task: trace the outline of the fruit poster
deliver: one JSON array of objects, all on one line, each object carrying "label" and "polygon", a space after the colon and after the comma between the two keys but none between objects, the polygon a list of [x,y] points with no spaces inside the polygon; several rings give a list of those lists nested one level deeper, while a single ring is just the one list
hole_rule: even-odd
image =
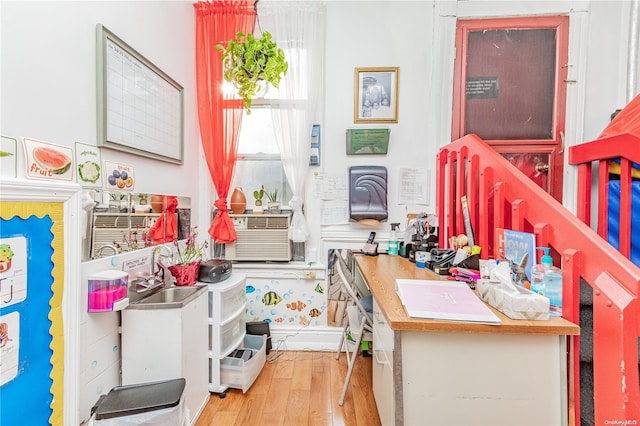
[{"label": "fruit poster", "polygon": [[130,192],[134,190],[134,185],[135,181],[134,174],[134,168],[128,165],[107,161],[105,161],[103,170],[105,179],[104,186],[105,190],[126,191]]},{"label": "fruit poster", "polygon": [[75,145],[75,150],[77,169],[76,181],[83,187],[96,188],[102,188],[101,159],[100,152],[97,147],[77,142]]},{"label": "fruit poster", "polygon": [[73,177],[73,152],[72,148],[23,137],[22,140],[25,154],[26,166],[26,177],[32,179],[72,181]]}]

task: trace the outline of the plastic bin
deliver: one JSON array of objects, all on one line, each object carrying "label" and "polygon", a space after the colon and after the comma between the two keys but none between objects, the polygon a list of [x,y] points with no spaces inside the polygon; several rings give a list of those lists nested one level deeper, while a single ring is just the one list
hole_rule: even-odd
[{"label": "plastic bin", "polygon": [[218,354],[221,356],[227,354],[236,348],[242,337],[246,333],[246,328],[244,316],[244,311],[239,311],[237,315],[221,325],[210,324],[209,329],[209,346],[212,350],[214,354]]},{"label": "plastic bin", "polygon": [[245,335],[243,343],[239,349],[250,349],[252,353],[251,359],[245,361],[239,358],[229,357],[224,358],[221,363],[221,382],[225,384],[229,387],[242,389],[245,394],[259,374],[266,360],[266,347],[267,335]]}]

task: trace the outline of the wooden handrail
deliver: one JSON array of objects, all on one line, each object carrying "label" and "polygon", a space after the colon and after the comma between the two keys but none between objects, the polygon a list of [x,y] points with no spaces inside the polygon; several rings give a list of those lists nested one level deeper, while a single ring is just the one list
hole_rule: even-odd
[{"label": "wooden handrail", "polygon": [[[579,287],[582,279],[593,288],[594,340],[594,399],[596,424],[615,421],[640,420],[640,390],[638,374],[638,344],[640,313],[640,269],[565,207],[543,190],[476,135],[468,135],[440,149],[437,158],[437,201],[440,232],[440,246],[445,248],[449,237],[465,232],[460,199],[465,195],[469,201],[470,217],[477,245],[481,246],[483,259],[494,255],[494,228],[503,228],[536,233],[537,245],[550,247],[555,264],[562,267],[563,283],[563,317],[579,325]],[[570,353],[567,360],[571,378],[579,376],[579,337],[571,338]],[[569,398],[575,398],[575,412],[571,414],[570,423],[580,424],[579,381],[574,379],[570,384]]]}]

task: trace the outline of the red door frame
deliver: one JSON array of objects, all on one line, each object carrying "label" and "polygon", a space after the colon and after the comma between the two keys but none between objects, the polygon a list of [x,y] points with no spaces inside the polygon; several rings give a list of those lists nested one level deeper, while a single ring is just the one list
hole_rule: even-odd
[{"label": "red door frame", "polygon": [[508,18],[458,20],[455,40],[456,54],[454,69],[453,111],[452,120],[452,141],[459,139],[465,135],[466,76],[468,47],[466,42],[469,32],[481,30],[520,29],[556,29],[556,64],[554,98],[554,109],[551,139],[519,140],[487,140],[486,142],[501,152],[518,153],[527,153],[535,151],[549,152],[549,185],[548,192],[559,201],[562,202],[564,157],[564,142],[566,106],[566,89],[568,65],[568,50],[569,16],[542,16],[538,17]]}]

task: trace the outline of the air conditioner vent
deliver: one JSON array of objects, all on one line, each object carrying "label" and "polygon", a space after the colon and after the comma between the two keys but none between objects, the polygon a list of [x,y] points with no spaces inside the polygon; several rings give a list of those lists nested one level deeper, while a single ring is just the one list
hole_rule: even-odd
[{"label": "air conditioner vent", "polygon": [[129,218],[131,218],[131,226],[132,228],[136,228],[138,227],[143,228],[147,226],[148,220],[146,216],[142,215],[136,216],[137,215],[133,215]]},{"label": "air conditioner vent", "polygon": [[129,216],[125,214],[123,215],[98,215],[96,214],[94,218],[94,226],[100,228],[128,228],[128,220]]},{"label": "air conditioner vent", "polygon": [[235,242],[226,244],[225,251],[225,256],[228,260],[245,261],[290,261],[292,257],[291,242],[287,236],[291,218],[291,214],[230,214],[236,230],[237,238]]},{"label": "air conditioner vent", "polygon": [[288,229],[289,225],[289,215],[281,217],[268,216],[262,215],[254,215],[247,218],[247,229]]}]

